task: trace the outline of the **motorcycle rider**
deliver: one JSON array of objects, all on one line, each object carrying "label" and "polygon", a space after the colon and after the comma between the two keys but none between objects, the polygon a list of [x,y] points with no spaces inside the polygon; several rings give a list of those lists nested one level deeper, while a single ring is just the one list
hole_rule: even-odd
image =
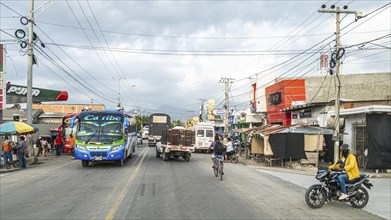
[{"label": "motorcycle rider", "polygon": [[360,177],[360,175],[355,155],[351,154],[350,153],[350,148],[348,144],[342,144],[340,148],[340,161],[339,161],[335,164],[328,167],[328,169],[335,169],[341,171],[346,171],[338,176],[338,180],[342,195],[339,198],[339,200],[343,200],[347,198],[348,196],[346,193],[346,183],[348,183],[352,180],[356,178]]},{"label": "motorcycle rider", "polygon": [[226,146],[226,150],[225,159],[227,162],[228,158],[229,157],[233,154],[234,149],[233,144],[233,139],[229,137],[228,137],[227,141],[228,141]]}]

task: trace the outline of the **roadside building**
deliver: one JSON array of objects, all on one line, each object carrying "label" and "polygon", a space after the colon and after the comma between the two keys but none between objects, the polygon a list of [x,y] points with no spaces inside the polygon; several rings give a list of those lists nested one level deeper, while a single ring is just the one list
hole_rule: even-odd
[{"label": "roadside building", "polygon": [[[311,76],[293,80],[287,79],[277,79],[276,83],[265,88],[265,100],[262,100],[262,96],[258,95],[259,99],[251,100],[254,103],[265,102],[267,113],[267,124],[292,125],[299,124],[323,127],[335,129],[335,120],[332,114],[335,110],[335,89],[334,76],[325,75],[327,76]],[[383,73],[345,74],[340,74],[341,89],[340,94],[340,107],[341,111],[340,118],[340,134],[344,134],[341,141],[350,145],[353,153],[357,153],[361,166],[364,165],[363,153],[365,150],[365,146],[370,146],[366,139],[369,133],[367,129],[367,120],[366,115],[374,113],[366,112],[375,105],[382,109],[391,106],[391,72]],[[390,115],[386,111],[377,109],[375,114],[386,115]],[[361,112],[353,114],[346,114],[349,112],[355,112],[360,110]],[[383,150],[382,154],[388,154],[388,150]],[[386,149],[384,148],[375,148],[378,149]]]},{"label": "roadside building", "polygon": [[[340,117],[344,117],[344,130],[343,143],[349,144],[352,148],[351,150],[353,154],[355,154],[360,167],[371,169],[391,169],[391,105],[369,105],[371,106],[366,106],[340,110]],[[335,111],[330,112],[330,116],[335,117]],[[364,154],[367,149],[367,156]]]},{"label": "roadside building", "polygon": [[272,85],[265,88],[265,92],[267,103],[266,102],[267,110],[267,124],[291,125],[292,117],[290,112],[280,111],[283,109],[288,108],[299,103],[305,103],[306,99],[305,88],[305,79],[296,79],[292,80],[282,80]]}]

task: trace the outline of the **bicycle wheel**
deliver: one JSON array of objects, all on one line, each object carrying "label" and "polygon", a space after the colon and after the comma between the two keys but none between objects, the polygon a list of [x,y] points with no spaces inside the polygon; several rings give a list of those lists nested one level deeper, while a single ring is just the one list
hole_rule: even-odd
[{"label": "bicycle wheel", "polygon": [[216,160],[214,171],[215,178],[216,177],[218,176],[218,172],[219,164]]},{"label": "bicycle wheel", "polygon": [[220,181],[222,181],[223,175],[222,166],[219,166],[218,172],[219,170],[218,174],[220,179]]}]

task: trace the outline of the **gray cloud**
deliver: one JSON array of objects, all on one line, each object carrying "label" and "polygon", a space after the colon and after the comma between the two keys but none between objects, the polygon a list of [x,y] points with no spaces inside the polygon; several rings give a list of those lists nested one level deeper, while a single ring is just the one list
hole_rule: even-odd
[{"label": "gray cloud", "polygon": [[[34,86],[68,90],[70,94],[70,103],[78,103],[89,102],[91,98],[110,107],[115,106],[118,88],[118,81],[121,76],[121,99],[129,107],[137,105],[149,109],[157,108],[162,105],[175,105],[184,109],[198,110],[198,98],[216,98],[218,103],[222,100],[222,84],[218,82],[221,77],[246,78],[258,72],[276,77],[286,73],[293,74],[297,72],[316,59],[318,54],[312,57],[304,56],[286,67],[273,71],[262,72],[291,58],[296,54],[285,55],[261,56],[212,56],[172,55],[179,51],[260,51],[260,53],[270,50],[305,50],[319,42],[326,37],[325,33],[332,34],[335,30],[335,20],[332,16],[318,13],[319,6],[327,1],[89,1],[94,13],[94,17],[85,1],[79,1],[93,28],[98,31],[97,20],[111,49],[137,49],[142,53],[118,52],[110,52],[100,32],[95,32],[101,42],[96,38],[76,1],[68,1],[92,43],[88,41],[65,1],[57,1],[36,18],[35,31],[47,46],[43,50],[61,66],[71,68],[74,72],[68,72],[77,78],[82,77],[82,85],[76,83],[36,51],[39,65],[34,67]],[[390,32],[389,10],[365,22],[359,21],[351,27],[358,27],[351,32],[364,32],[360,34],[347,34],[343,39],[343,43],[358,42],[373,39]],[[23,85],[26,81],[25,77],[27,57],[20,54],[16,44],[7,44],[8,51],[6,80]],[[344,72],[390,71],[390,55],[370,56],[364,60],[365,52],[354,54],[355,59],[362,58],[363,63],[367,60],[371,65],[354,64],[353,57],[348,57]],[[1,5],[1,29],[10,34],[16,29],[24,27],[19,22],[18,18],[5,18],[18,15]],[[349,7],[353,10],[357,9],[368,12],[387,4],[387,1],[339,1],[340,5],[349,3]],[[17,12],[27,15],[29,6],[27,1],[1,1]],[[246,93],[250,88],[249,79],[232,84],[232,96]],[[286,40],[281,37],[289,34],[302,22],[309,18],[306,23],[300,27],[304,36],[296,41],[292,37],[278,47],[273,46]],[[62,44],[73,47],[62,47],[87,73],[66,56],[53,43]],[[99,91],[113,101],[109,102],[83,88],[87,86],[94,90]],[[235,97],[235,103],[247,103],[249,95]],[[346,25],[354,20],[354,16],[346,16],[341,25]],[[1,41],[12,38],[1,31]],[[50,73],[42,63],[47,63],[55,73]],[[16,74],[9,59],[13,58],[18,74]],[[96,48],[104,47],[106,51],[92,50],[90,43]],[[72,85],[66,84],[58,75],[62,77]],[[36,8],[44,2],[36,1]],[[249,37],[240,39],[228,39],[234,37]],[[121,71],[116,71],[118,62]],[[384,32],[363,33],[383,30]],[[326,47],[328,52],[333,43]],[[157,55],[147,53],[166,53]],[[316,49],[325,45],[319,44]],[[299,65],[305,59],[305,64]],[[247,104],[238,107],[247,107]]]}]

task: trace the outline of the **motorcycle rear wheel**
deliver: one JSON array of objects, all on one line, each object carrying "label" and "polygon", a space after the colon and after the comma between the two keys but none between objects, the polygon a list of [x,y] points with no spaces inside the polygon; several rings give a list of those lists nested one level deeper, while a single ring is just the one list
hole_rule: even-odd
[{"label": "motorcycle rear wheel", "polygon": [[351,205],[355,208],[362,208],[366,206],[369,200],[369,195],[367,191],[364,187],[360,187],[355,190],[355,195],[352,195],[350,199],[350,201]]},{"label": "motorcycle rear wheel", "polygon": [[325,204],[326,198],[326,194],[324,190],[323,189],[322,190],[320,185],[315,185],[308,188],[305,194],[305,200],[308,206],[312,208],[320,208]]},{"label": "motorcycle rear wheel", "polygon": [[231,158],[231,162],[233,163],[237,163],[238,161],[238,156],[234,155],[232,155]]}]

